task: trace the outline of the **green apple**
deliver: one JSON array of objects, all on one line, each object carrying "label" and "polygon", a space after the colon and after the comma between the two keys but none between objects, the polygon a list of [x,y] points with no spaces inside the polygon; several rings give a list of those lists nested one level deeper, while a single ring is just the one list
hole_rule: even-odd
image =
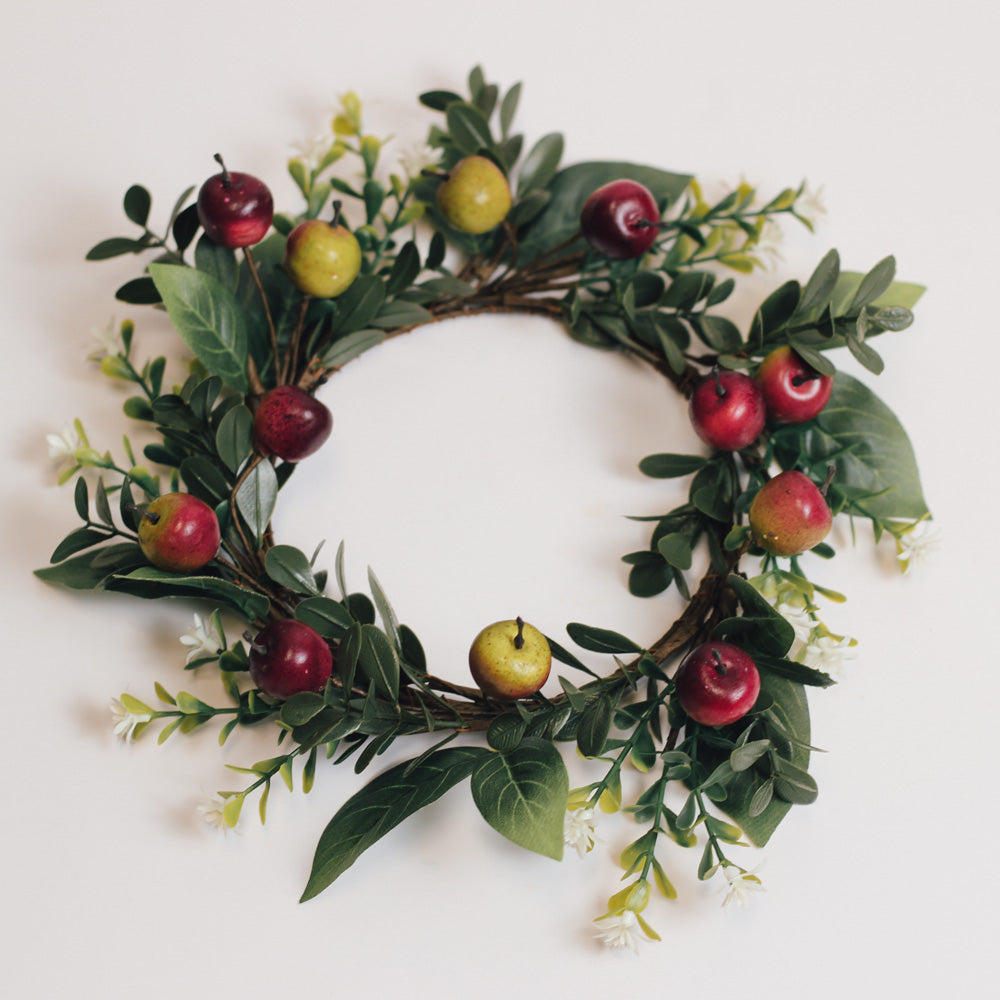
[{"label": "green apple", "polygon": [[343,293],[353,282],[360,270],[362,256],[359,244],[353,233],[339,221],[340,203],[334,202],[335,213],[332,222],[316,219],[305,220],[292,230],[287,239],[284,257],[284,269],[292,283],[303,293],[320,298],[333,298]]},{"label": "green apple", "polygon": [[473,641],[469,654],[469,665],[474,680],[484,693],[500,700],[515,700],[535,693],[544,685],[551,668],[551,650],[543,634],[518,618],[493,623],[482,630]]},{"label": "green apple", "polygon": [[472,235],[482,234],[491,231],[505,219],[511,207],[511,193],[507,178],[497,165],[487,158],[479,156],[470,156],[457,162],[437,191],[438,206],[448,224],[459,231]]}]

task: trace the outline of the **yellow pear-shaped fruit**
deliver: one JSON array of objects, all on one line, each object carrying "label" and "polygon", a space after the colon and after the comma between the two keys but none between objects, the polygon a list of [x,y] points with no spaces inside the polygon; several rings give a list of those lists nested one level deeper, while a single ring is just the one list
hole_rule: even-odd
[{"label": "yellow pear-shaped fruit", "polygon": [[449,225],[462,232],[472,235],[482,234],[491,231],[505,219],[511,207],[511,196],[509,184],[505,175],[491,160],[480,156],[470,156],[458,162],[438,190],[437,197],[438,206]]},{"label": "yellow pear-shaped fruit", "polygon": [[514,700],[536,693],[548,678],[551,666],[551,652],[548,642],[540,631],[519,619],[495,622],[483,629],[476,637],[470,649],[469,662],[471,673],[478,686],[488,695],[502,700]]}]

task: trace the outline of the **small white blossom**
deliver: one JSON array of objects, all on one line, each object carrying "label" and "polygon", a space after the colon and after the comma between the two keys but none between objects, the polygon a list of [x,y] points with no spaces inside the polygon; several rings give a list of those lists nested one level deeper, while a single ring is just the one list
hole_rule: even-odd
[{"label": "small white blossom", "polygon": [[823,188],[812,189],[807,185],[804,189],[802,194],[797,200],[795,206],[795,213],[801,218],[805,220],[810,227],[814,226],[818,218],[826,214],[826,209],[823,199]]},{"label": "small white blossom", "polygon": [[581,858],[593,848],[597,839],[595,834],[594,809],[590,807],[585,807],[573,810],[567,810],[564,819],[564,840],[565,844],[576,849]]},{"label": "small white blossom", "polygon": [[222,639],[216,630],[211,618],[203,619],[201,615],[194,613],[194,625],[184,634],[180,637],[180,641],[184,646],[189,647],[186,662],[189,663],[198,658],[217,656],[222,646]]},{"label": "small white blossom", "polygon": [[626,909],[619,913],[609,914],[597,919],[595,923],[599,925],[595,931],[597,938],[607,947],[613,949],[629,948],[638,955],[638,946],[641,941],[649,939],[640,925],[637,914],[632,910]]},{"label": "small white blossom", "polygon": [[224,812],[226,800],[220,796],[216,795],[207,802],[197,807],[205,822],[213,829],[220,830],[224,833],[230,829],[225,819]]},{"label": "small white blossom", "polygon": [[332,141],[330,135],[326,134],[319,134],[292,144],[292,148],[297,159],[301,160],[310,172],[315,170],[331,147]]},{"label": "small white blossom", "polygon": [[120,699],[114,698],[110,703],[110,709],[113,716],[114,726],[113,733],[123,741],[127,742],[134,738],[136,726],[151,721],[152,716],[134,712],[126,708]]},{"label": "small white blossom", "polygon": [[796,640],[803,643],[808,642],[815,624],[805,607],[796,605],[786,602],[779,602],[774,608],[793,628]]},{"label": "small white blossom", "polygon": [[724,890],[726,893],[722,903],[723,908],[734,904],[745,909],[749,904],[749,899],[752,893],[766,891],[755,871],[744,871],[736,865],[724,867],[723,872],[728,883]]},{"label": "small white blossom", "polygon": [[417,178],[424,169],[434,168],[438,166],[441,151],[434,149],[422,142],[412,144],[401,151],[398,157],[399,163],[406,176],[410,178]]},{"label": "small white blossom", "polygon": [[67,423],[59,433],[47,435],[46,439],[49,447],[49,459],[63,461],[74,458],[77,450],[80,446],[79,438],[72,424]]},{"label": "small white blossom", "polygon": [[926,564],[941,544],[940,531],[933,525],[926,521],[920,521],[914,527],[897,537],[897,555],[903,574],[907,575],[914,569]]},{"label": "small white blossom", "polygon": [[122,347],[119,331],[113,316],[104,327],[92,327],[90,331],[91,349],[87,360],[98,361],[106,356],[118,354]]},{"label": "small white blossom", "polygon": [[845,637],[838,637],[827,634],[814,637],[805,648],[803,661],[807,665],[826,672],[835,672],[839,671],[844,660],[856,658],[857,654],[853,648],[852,639]]},{"label": "small white blossom", "polygon": [[772,219],[767,219],[762,228],[760,235],[752,246],[752,250],[762,260],[762,265],[766,268],[784,259],[780,251],[780,246],[784,238],[784,233],[780,226]]}]

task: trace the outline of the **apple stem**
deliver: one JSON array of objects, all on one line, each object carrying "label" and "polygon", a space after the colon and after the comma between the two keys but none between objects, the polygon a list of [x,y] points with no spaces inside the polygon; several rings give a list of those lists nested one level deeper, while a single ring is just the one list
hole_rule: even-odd
[{"label": "apple stem", "polygon": [[716,364],[712,369],[711,373],[714,379],[716,393],[718,398],[726,397],[727,391],[721,382],[721,368]]},{"label": "apple stem", "polygon": [[836,471],[835,465],[831,463],[827,467],[825,480],[820,488],[820,492],[822,496],[826,497],[828,489],[832,482]]},{"label": "apple stem", "polygon": [[726,666],[718,650],[713,648],[712,655],[715,662],[714,667],[719,676],[726,676],[727,670]]},{"label": "apple stem", "polygon": [[340,223],[342,203],[340,199],[332,201],[332,206],[334,214],[330,224],[331,227],[336,228]]},{"label": "apple stem", "polygon": [[247,642],[251,650],[259,655],[263,655],[267,653],[267,647],[256,642],[253,633],[246,629],[242,634],[243,639]]},{"label": "apple stem", "polygon": [[516,617],[517,633],[514,639],[514,647],[519,650],[523,648],[524,644],[524,638],[523,633],[524,623],[521,617]]},{"label": "apple stem", "polygon": [[220,153],[216,153],[213,158],[218,162],[222,170],[222,186],[226,188],[231,188],[231,176]]},{"label": "apple stem", "polygon": [[144,518],[154,525],[159,521],[161,514],[154,512],[150,512],[145,504],[126,503],[123,508],[130,513],[137,513],[142,518]]}]

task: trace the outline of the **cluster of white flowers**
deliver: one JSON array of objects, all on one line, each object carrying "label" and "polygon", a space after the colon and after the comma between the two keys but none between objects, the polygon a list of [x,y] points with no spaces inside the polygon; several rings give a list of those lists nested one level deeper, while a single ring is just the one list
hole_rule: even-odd
[{"label": "cluster of white flowers", "polygon": [[766,891],[760,879],[755,872],[759,869],[747,871],[735,865],[728,865],[722,870],[728,884],[723,889],[725,895],[722,903],[723,907],[735,905],[745,909],[749,906],[750,898],[754,893]]},{"label": "cluster of white flowers", "polygon": [[599,918],[594,922],[599,926],[594,930],[598,940],[608,948],[617,950],[627,948],[638,954],[638,946],[641,941],[651,940],[642,928],[637,913],[630,909],[625,909],[618,913],[608,914]]},{"label": "cluster of white flowers", "polygon": [[216,795],[206,802],[197,807],[205,822],[213,829],[227,832],[230,828],[225,818],[224,811],[226,804],[226,800],[220,796]]},{"label": "cluster of white flowers", "polygon": [[49,458],[54,461],[64,462],[75,459],[75,455],[81,443],[73,423],[66,423],[58,433],[49,434],[46,439],[49,447]]},{"label": "cluster of white flowers", "polygon": [[91,350],[87,357],[92,361],[99,361],[107,356],[116,355],[122,350],[122,343],[119,328],[112,316],[106,325],[92,327],[90,331],[91,345]]},{"label": "cluster of white flowers", "polygon": [[564,819],[564,840],[565,844],[575,849],[581,857],[593,849],[597,840],[594,821],[594,809],[590,807],[584,807],[572,810],[567,810]]}]

